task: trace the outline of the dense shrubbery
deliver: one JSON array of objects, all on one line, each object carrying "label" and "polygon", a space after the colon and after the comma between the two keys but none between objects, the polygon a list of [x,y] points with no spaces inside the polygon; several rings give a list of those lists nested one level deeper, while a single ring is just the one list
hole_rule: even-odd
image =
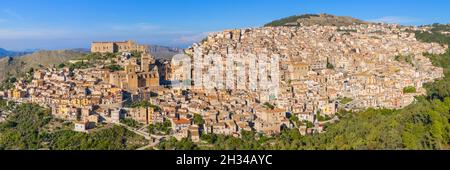
[{"label": "dense shrubbery", "polygon": [[416,88],[412,86],[408,86],[403,88],[403,93],[416,93]]},{"label": "dense shrubbery", "polygon": [[275,110],[275,106],[270,103],[266,102],[263,104],[265,108],[273,110],[274,108]]},{"label": "dense shrubbery", "polygon": [[90,62],[101,60],[100,61],[111,59],[114,58],[118,55],[120,54],[118,53],[111,53],[107,52],[109,53],[103,53],[105,54],[99,53],[91,53],[87,54],[82,57],[83,60],[88,60]]},{"label": "dense shrubbery", "polygon": [[293,23],[300,19],[305,18],[317,17],[320,15],[312,14],[307,14],[303,15],[297,15],[288,17],[273,21],[269,23],[264,25],[266,27],[271,27],[284,26],[289,23]]},{"label": "dense shrubbery", "polygon": [[444,68],[444,70],[445,78],[444,78],[433,83],[431,83],[425,84],[425,88],[427,89],[428,97],[432,99],[437,98],[441,99],[441,100],[445,97],[450,96],[450,49],[447,49],[446,53],[440,55],[426,54],[426,56],[430,58],[432,61],[434,66],[435,65]]},{"label": "dense shrubbery", "polygon": [[138,127],[142,126],[142,124],[133,119],[127,118],[123,119],[121,119],[120,122],[130,127],[136,128],[140,128]]},{"label": "dense shrubbery", "polygon": [[111,71],[115,72],[116,71],[123,71],[124,69],[124,68],[118,65],[110,65],[105,67]]},{"label": "dense shrubbery", "polygon": [[138,136],[122,127],[114,126],[114,127],[102,130],[88,134],[71,131],[61,131],[51,134],[47,136],[46,141],[48,141],[50,146],[49,149],[56,150],[117,150],[136,149],[148,143],[142,137]]},{"label": "dense shrubbery", "polygon": [[17,78],[13,76],[9,75],[8,76],[3,82],[2,82],[0,86],[0,90],[7,90],[11,89],[14,85],[15,82],[17,82]]},{"label": "dense shrubbery", "polygon": [[194,124],[199,125],[203,125],[205,121],[204,121],[203,117],[199,114],[194,114],[194,120],[193,118]]},{"label": "dense shrubbery", "polygon": [[442,31],[446,31],[449,32],[450,30],[450,26],[448,25],[437,24],[433,24],[433,29],[432,27],[431,32],[427,32],[417,31],[415,32],[416,36],[417,39],[426,42],[435,42],[441,44],[450,44],[450,36],[448,35],[442,34]]},{"label": "dense shrubbery", "polygon": [[345,97],[341,99],[340,102],[342,104],[347,104],[353,101],[353,99]]},{"label": "dense shrubbery", "polygon": [[42,133],[40,133],[39,128],[42,127],[49,122],[51,118],[48,110],[41,108],[36,105],[27,104],[23,104],[15,107],[13,114],[10,115],[7,121],[0,124],[0,149],[37,149],[41,148]]},{"label": "dense shrubbery", "polygon": [[170,138],[160,143],[159,148],[159,149],[166,150],[174,150],[172,149],[181,150],[197,150],[198,148],[199,147],[192,142],[192,141],[185,138],[180,141],[177,141],[177,139],[173,137]]},{"label": "dense shrubbery", "polygon": [[12,109],[12,113],[6,122],[0,123],[0,150],[13,150],[17,149],[26,150],[49,149],[60,150],[85,150],[89,149],[96,150],[107,150],[112,149],[116,150],[121,149],[135,149],[146,144],[147,142],[143,137],[138,136],[122,127],[115,126],[111,128],[99,130],[88,134],[65,130],[53,132],[47,132],[44,128],[52,119],[48,110],[37,105],[29,104],[23,104],[19,105],[13,110],[11,106],[6,106],[6,102],[4,100],[0,100],[0,108],[5,109]]},{"label": "dense shrubbery", "polygon": [[94,66],[92,63],[88,62],[80,61],[82,62],[72,63],[68,66],[71,69],[69,70],[81,69],[85,69],[90,68]]},{"label": "dense shrubbery", "polygon": [[133,51],[131,51],[131,56],[135,58],[139,58],[139,60],[142,56],[142,52],[139,52],[135,50]]},{"label": "dense shrubbery", "polygon": [[126,107],[135,108],[145,107],[146,108],[152,108],[156,111],[158,111],[162,109],[159,106],[155,105],[150,102],[146,100],[144,100],[142,101],[129,102],[125,104]]},{"label": "dense shrubbery", "polygon": [[167,120],[162,123],[160,123],[150,124],[148,128],[149,133],[154,134],[169,134],[171,130],[171,125],[172,125],[170,121],[171,120]]}]

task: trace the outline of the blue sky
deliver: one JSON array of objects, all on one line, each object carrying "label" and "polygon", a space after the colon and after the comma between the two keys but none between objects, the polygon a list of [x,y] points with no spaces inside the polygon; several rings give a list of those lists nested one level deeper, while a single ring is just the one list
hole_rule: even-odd
[{"label": "blue sky", "polygon": [[450,13],[448,9],[450,1],[446,0],[375,0],[371,1],[365,0],[10,0],[0,2],[0,47],[12,50],[20,50],[37,48],[44,49],[88,48],[91,41],[121,40],[134,39],[141,43],[183,47],[200,40],[209,33],[227,29],[251,27],[258,27],[272,20],[297,14],[312,13],[327,13],[336,15],[351,16],[364,20],[386,22],[391,22],[409,25],[431,24],[436,22],[443,23],[450,23]]}]

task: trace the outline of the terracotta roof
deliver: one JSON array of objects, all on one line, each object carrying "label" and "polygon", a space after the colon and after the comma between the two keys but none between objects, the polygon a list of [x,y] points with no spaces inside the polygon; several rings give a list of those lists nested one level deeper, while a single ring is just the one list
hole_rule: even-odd
[{"label": "terracotta roof", "polygon": [[179,125],[180,124],[189,124],[192,122],[188,119],[184,118],[178,119],[174,118],[173,120],[175,124]]}]

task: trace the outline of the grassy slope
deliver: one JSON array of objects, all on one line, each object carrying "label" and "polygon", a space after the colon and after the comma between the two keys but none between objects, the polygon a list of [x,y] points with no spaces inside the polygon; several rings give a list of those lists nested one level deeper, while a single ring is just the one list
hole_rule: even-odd
[{"label": "grassy slope", "polygon": [[37,68],[41,65],[47,67],[52,67],[53,65],[57,65],[71,59],[75,59],[81,57],[83,53],[67,50],[60,50],[56,51],[41,51],[37,52],[23,56],[11,58],[0,58],[0,80],[4,80],[9,72],[12,75],[17,75],[23,73],[27,71],[31,68]]}]

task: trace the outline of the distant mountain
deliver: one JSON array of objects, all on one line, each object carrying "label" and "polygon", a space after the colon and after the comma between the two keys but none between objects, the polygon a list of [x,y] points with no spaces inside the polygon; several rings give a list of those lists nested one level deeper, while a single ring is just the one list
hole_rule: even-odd
[{"label": "distant mountain", "polygon": [[5,49],[1,48],[0,49],[0,58],[7,57],[13,57],[20,56],[32,53],[35,51],[27,51],[29,50],[20,52],[13,51],[9,51]]},{"label": "distant mountain", "polygon": [[155,45],[149,45],[149,49],[151,54],[156,58],[154,59],[161,60],[170,60],[174,55],[178,54],[183,53],[183,49],[179,48],[170,47]]},{"label": "distant mountain", "polygon": [[300,25],[307,26],[317,25],[328,26],[346,26],[356,24],[360,24],[369,23],[364,21],[350,17],[344,16],[337,16],[326,14],[307,14],[303,15],[300,15],[292,16],[273,21],[263,26],[268,27],[289,26],[302,26]]},{"label": "distant mountain", "polygon": [[28,53],[33,53],[38,51],[42,51],[44,49],[27,49],[25,50],[22,51]]},{"label": "distant mountain", "polygon": [[57,65],[66,61],[79,58],[85,54],[85,52],[81,52],[72,50],[58,50],[56,51],[40,51],[25,55],[21,56],[13,57],[8,57],[0,58],[0,81],[4,80],[9,72],[12,75],[17,75],[23,73],[27,71],[31,68],[37,68],[40,66],[48,67],[52,67],[53,65]]},{"label": "distant mountain", "polygon": [[84,48],[75,48],[73,49],[69,49],[72,51],[83,53],[90,53],[90,49]]}]

